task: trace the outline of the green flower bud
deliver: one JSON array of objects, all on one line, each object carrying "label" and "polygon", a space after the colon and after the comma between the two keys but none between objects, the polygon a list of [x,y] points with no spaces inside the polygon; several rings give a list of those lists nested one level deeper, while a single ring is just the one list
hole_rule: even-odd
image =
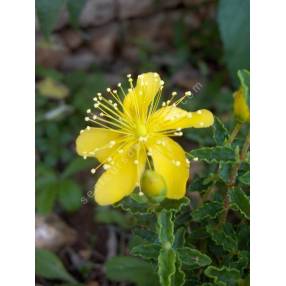
[{"label": "green flower bud", "polygon": [[159,203],[165,199],[167,187],[164,179],[161,175],[154,171],[150,170],[146,170],[143,174],[141,180],[141,186],[143,193],[147,196],[149,200]]}]

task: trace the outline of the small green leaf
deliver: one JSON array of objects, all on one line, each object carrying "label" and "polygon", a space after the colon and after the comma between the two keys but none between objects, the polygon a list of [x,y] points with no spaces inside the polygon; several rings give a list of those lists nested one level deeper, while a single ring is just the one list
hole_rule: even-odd
[{"label": "small green leaf", "polygon": [[248,186],[250,185],[250,171],[248,171],[246,172],[240,176],[239,177],[239,181],[244,184]]},{"label": "small green leaf", "polygon": [[189,205],[190,204],[190,200],[186,197],[183,198],[178,200],[166,199],[159,204],[158,210],[162,210],[163,209],[175,212],[179,212],[182,208]]},{"label": "small green leaf", "polygon": [[152,231],[145,228],[135,228],[133,232],[134,234],[138,236],[144,240],[148,242],[155,243],[153,242],[158,242],[157,235],[156,233]]},{"label": "small green leaf", "polygon": [[146,213],[147,211],[147,207],[148,207],[146,203],[139,203],[130,196],[129,196],[125,198],[118,203],[113,206],[118,207],[125,211],[129,212],[130,213],[137,214]]},{"label": "small green leaf", "polygon": [[66,178],[78,173],[82,171],[90,168],[95,165],[95,160],[90,158],[84,159],[80,157],[77,158],[71,161],[71,163],[67,166],[62,174],[62,178]]},{"label": "small green leaf", "polygon": [[175,273],[176,269],[175,262],[176,264],[176,255],[174,250],[170,248],[171,249],[168,249],[162,248],[159,255],[158,260],[158,272],[161,285],[167,286],[171,286],[172,284],[172,277]]},{"label": "small green leaf", "polygon": [[66,270],[64,266],[58,257],[53,253],[49,251],[40,249],[36,249],[35,256],[35,269],[36,275],[49,279],[58,279],[69,282],[73,283],[77,282],[76,281]]},{"label": "small green leaf", "polygon": [[230,267],[238,269],[242,272],[240,273],[243,274],[243,271],[248,267],[249,263],[249,259],[250,255],[248,251],[240,251],[237,255],[237,260],[231,263],[230,262]]},{"label": "small green leaf", "polygon": [[42,214],[46,214],[50,213],[53,209],[55,203],[56,195],[57,197],[58,188],[57,184],[55,182],[51,182],[51,183],[46,185],[40,189],[36,192],[36,208],[38,213]]},{"label": "small green leaf", "polygon": [[194,180],[192,180],[190,185],[189,188],[189,192],[200,192],[206,190],[211,184],[211,182],[206,182],[206,178],[204,177],[200,178],[198,178]]},{"label": "small green leaf", "polygon": [[218,245],[222,246],[224,250],[229,252],[234,253],[237,251],[237,241],[234,236],[229,233],[227,233],[225,226],[217,228],[219,227],[212,225],[208,225],[206,228],[207,231],[210,235],[213,241]]},{"label": "small green leaf", "polygon": [[193,249],[188,247],[185,247],[177,249],[177,252],[182,262],[183,266],[189,269],[194,269],[207,266],[208,265],[212,262],[210,258],[205,254],[196,249]]},{"label": "small green leaf", "polygon": [[218,283],[204,283],[200,286],[225,286],[225,284],[221,282],[216,282]]},{"label": "small green leaf", "polygon": [[59,201],[63,208],[67,211],[74,211],[80,208],[81,206],[81,198],[82,196],[81,189],[78,184],[70,180],[63,180],[59,182],[59,190],[58,197]]},{"label": "small green leaf", "polygon": [[52,0],[54,1],[48,0],[36,0],[36,10],[39,22],[40,28],[46,38],[48,38],[53,29],[54,28],[59,17],[60,12],[63,7],[65,0]]},{"label": "small green leaf", "polygon": [[224,144],[227,140],[229,136],[229,132],[228,131],[221,120],[217,117],[215,117],[214,125],[212,126],[213,130],[213,135],[214,141],[215,141],[217,145],[224,145]]},{"label": "small green leaf", "polygon": [[69,18],[70,22],[75,28],[78,27],[78,19],[83,8],[86,2],[86,0],[67,0],[67,7],[69,14]]},{"label": "small green leaf", "polygon": [[159,283],[158,278],[154,270],[153,265],[146,262],[140,259],[134,257],[124,256],[119,256],[113,257],[105,264],[107,278],[113,281],[125,282],[129,282],[134,283],[138,286],[158,286]]},{"label": "small green leaf", "polygon": [[159,244],[151,243],[149,244],[144,244],[138,245],[132,248],[130,253],[135,256],[139,256],[145,259],[157,259],[159,255],[160,251],[160,246]]},{"label": "small green leaf", "polygon": [[236,160],[235,151],[231,147],[223,146],[218,146],[214,147],[204,147],[197,149],[192,150],[188,155],[189,155],[190,159],[192,159],[204,161],[208,163],[218,163],[222,161],[225,162],[235,162]]},{"label": "small green leaf", "polygon": [[235,210],[238,210],[245,218],[249,219],[250,215],[250,204],[248,196],[245,193],[245,192],[238,188],[234,188],[230,190],[229,190],[228,194],[232,208]]},{"label": "small green leaf", "polygon": [[212,202],[207,202],[205,203],[200,207],[192,211],[192,216],[194,221],[201,221],[205,219],[213,219],[217,217],[223,210],[223,205],[221,202],[215,201],[210,201]]},{"label": "small green leaf", "polygon": [[212,266],[208,266],[206,270],[204,272],[207,277],[214,279],[214,282],[217,283],[222,282],[220,283],[224,283],[220,285],[231,286],[235,286],[239,285],[237,284],[240,278],[240,273],[237,269],[224,267],[220,268],[219,268]]},{"label": "small green leaf", "polygon": [[159,213],[157,221],[158,225],[158,231],[159,241],[162,243],[163,247],[169,248],[170,247],[171,247],[174,241],[174,225],[172,216],[172,212],[165,210],[163,210]]},{"label": "small green leaf", "polygon": [[39,64],[36,64],[35,72],[37,77],[44,78],[51,78],[56,81],[61,82],[62,82],[63,78],[63,74],[57,70],[49,68],[47,68]]},{"label": "small green leaf", "polygon": [[222,163],[222,161],[219,165],[218,173],[219,177],[223,182],[227,184],[229,182],[229,178],[231,173],[232,168],[234,164],[230,163]]},{"label": "small green leaf", "polygon": [[175,267],[176,269],[174,275],[172,277],[172,286],[183,286],[185,283],[185,274],[182,270],[182,264],[181,260],[177,254],[176,256],[176,260]]},{"label": "small green leaf", "polygon": [[56,183],[57,181],[57,176],[53,169],[50,168],[45,165],[40,163],[41,164],[37,164],[36,173],[36,189],[39,190],[40,190],[46,187],[45,186]]},{"label": "small green leaf", "polygon": [[175,238],[173,247],[176,248],[180,248],[184,246],[185,242],[185,235],[186,229],[185,231],[184,227],[180,227],[176,232],[175,234]]}]

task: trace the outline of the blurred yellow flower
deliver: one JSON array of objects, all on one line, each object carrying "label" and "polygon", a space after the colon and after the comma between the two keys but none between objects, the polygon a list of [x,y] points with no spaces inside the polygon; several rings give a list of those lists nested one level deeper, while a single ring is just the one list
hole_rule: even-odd
[{"label": "blurred yellow flower", "polygon": [[167,188],[166,197],[170,199],[179,199],[185,196],[186,185],[189,175],[189,162],[182,147],[169,137],[183,136],[182,129],[191,127],[202,128],[211,126],[214,120],[213,115],[210,111],[204,109],[193,112],[188,112],[176,106],[192,94],[189,90],[182,97],[178,97],[177,93],[173,92],[171,97],[159,107],[164,83],[160,78],[159,74],[150,72],[138,76],[137,83],[134,88],[132,77],[127,75],[130,85],[127,95],[119,82],[117,90],[106,89],[111,98],[104,97],[100,92],[94,99],[95,112],[88,108],[86,121],[97,125],[98,127],[87,126],[86,130],[82,130],[76,141],[76,149],[79,155],[86,157],[96,157],[100,163],[98,167],[90,171],[94,174],[101,165],[105,170],[96,183],[94,195],[97,203],[101,205],[107,205],[116,203],[126,196],[130,195],[137,186],[141,189],[140,182],[144,170],[154,170],[163,177]]},{"label": "blurred yellow flower", "polygon": [[234,106],[233,104],[234,112],[235,116],[239,122],[249,122],[250,116],[249,108],[247,102],[247,101],[244,95],[244,91],[242,87],[234,93]]}]

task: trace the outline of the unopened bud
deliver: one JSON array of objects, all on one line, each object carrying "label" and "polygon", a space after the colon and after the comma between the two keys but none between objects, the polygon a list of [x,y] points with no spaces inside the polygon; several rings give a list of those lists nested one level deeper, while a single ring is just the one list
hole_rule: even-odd
[{"label": "unopened bud", "polygon": [[160,202],[164,200],[165,199],[167,187],[164,179],[161,175],[154,171],[150,170],[146,170],[143,174],[141,180],[141,187],[143,192],[151,201],[156,202]]},{"label": "unopened bud", "polygon": [[247,122],[249,122],[250,115],[249,108],[246,98],[245,98],[243,89],[242,87],[234,93],[234,104],[233,106],[234,110],[234,114],[237,120],[242,123]]}]

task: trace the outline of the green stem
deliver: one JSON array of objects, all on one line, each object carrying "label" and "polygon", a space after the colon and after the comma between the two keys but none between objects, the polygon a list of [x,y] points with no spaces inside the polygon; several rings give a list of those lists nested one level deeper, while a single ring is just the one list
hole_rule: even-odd
[{"label": "green stem", "polygon": [[237,175],[238,172],[242,161],[244,160],[247,154],[249,148],[250,140],[250,134],[248,131],[248,134],[245,140],[240,156],[240,161],[234,165],[232,169],[227,187],[227,193],[225,194],[224,201],[224,211],[221,216],[219,221],[219,225],[221,225],[225,223],[226,221],[229,209],[229,199],[227,194],[229,190],[235,186]]},{"label": "green stem", "polygon": [[[231,144],[234,140],[238,134],[242,126],[242,124],[240,123],[236,123],[236,124],[230,135],[228,139],[224,144],[224,146],[227,145]],[[202,199],[202,203],[208,200],[209,195],[212,193],[213,189],[213,187],[209,187],[206,192],[203,196]],[[219,165],[216,172],[217,175],[219,170]]]},{"label": "green stem", "polygon": [[236,124],[228,139],[225,144],[225,145],[230,144],[233,142],[240,130],[242,126],[242,124],[240,123],[236,123]]}]

